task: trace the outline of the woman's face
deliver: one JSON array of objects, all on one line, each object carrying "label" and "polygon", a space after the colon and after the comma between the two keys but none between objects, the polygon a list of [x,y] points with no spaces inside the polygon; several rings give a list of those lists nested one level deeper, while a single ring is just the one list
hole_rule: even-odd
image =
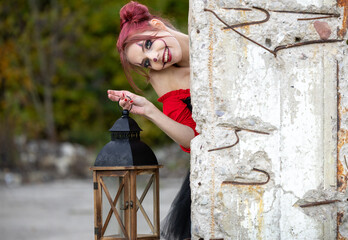
[{"label": "woman's face", "polygon": [[142,33],[136,34],[139,35],[155,36],[158,38],[152,39],[147,39],[134,43],[127,47],[125,52],[129,62],[134,65],[151,69],[158,71],[167,68],[172,65],[181,61],[182,57],[182,52],[180,44],[174,36],[168,32],[163,30],[153,32],[155,31],[146,31]]}]

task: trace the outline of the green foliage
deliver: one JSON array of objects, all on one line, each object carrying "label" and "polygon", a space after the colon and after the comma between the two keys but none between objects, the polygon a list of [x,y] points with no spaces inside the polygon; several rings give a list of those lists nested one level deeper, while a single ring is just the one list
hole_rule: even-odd
[{"label": "green foliage", "polygon": [[[7,131],[17,135],[24,135],[34,139],[45,138],[61,141],[70,141],[92,146],[99,146],[110,139],[107,131],[121,114],[120,108],[114,103],[107,99],[106,89],[119,89],[132,90],[125,78],[115,46],[119,28],[119,9],[129,1],[111,0],[12,0],[0,2],[0,117],[6,122],[11,122],[12,131]],[[164,18],[169,19],[180,31],[187,32],[188,0],[148,0],[140,2],[146,5]],[[138,116],[132,116],[139,124],[143,130],[142,139],[149,144],[158,145],[169,141],[169,138],[150,122]],[[160,108],[156,95],[141,77],[136,77],[135,81],[144,91],[144,95]]]}]

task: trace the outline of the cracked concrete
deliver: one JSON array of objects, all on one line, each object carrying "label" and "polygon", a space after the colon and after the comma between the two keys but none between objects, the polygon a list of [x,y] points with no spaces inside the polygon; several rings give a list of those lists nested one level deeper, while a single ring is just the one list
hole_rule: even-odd
[{"label": "cracked concrete", "polygon": [[[347,47],[345,42],[320,43],[303,45],[312,41],[335,40],[339,38],[336,29],[342,27],[343,8],[337,5],[336,0],[321,2],[313,0],[274,1],[256,0],[233,1],[229,0],[208,1],[190,0],[190,17],[191,91],[194,117],[200,134],[191,143],[192,231],[194,239],[208,239],[222,237],[226,239],[334,239],[338,223],[340,236],[346,236],[348,219],[342,202],[335,202],[326,206],[304,209],[293,205],[307,202],[316,194],[310,190],[336,192],[337,174],[342,178],[339,190],[344,191],[348,178],[348,170],[343,157],[348,156],[347,133],[348,85],[345,77],[348,72]],[[265,23],[236,28],[244,37],[228,28],[212,13],[203,9],[209,9],[230,25],[266,19],[268,13],[270,17]],[[304,12],[332,13],[334,17],[317,20],[298,20],[304,18],[316,17]],[[271,53],[275,48],[288,44],[293,47],[279,50],[276,57]],[[320,201],[326,197],[333,198],[319,194],[315,199]],[[337,211],[343,212],[337,224]],[[336,167],[336,162],[342,163],[341,169]],[[255,6],[264,9],[258,11]],[[266,172],[257,172],[255,168]],[[322,209],[316,213],[314,209]]]}]

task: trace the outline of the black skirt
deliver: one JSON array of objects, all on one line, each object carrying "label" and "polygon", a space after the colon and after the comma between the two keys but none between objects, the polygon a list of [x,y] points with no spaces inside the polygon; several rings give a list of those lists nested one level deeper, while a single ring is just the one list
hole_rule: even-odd
[{"label": "black skirt", "polygon": [[191,238],[191,203],[190,178],[190,174],[188,173],[179,191],[172,204],[169,212],[165,219],[162,221],[161,235],[164,239],[169,240],[182,240],[187,238]]}]

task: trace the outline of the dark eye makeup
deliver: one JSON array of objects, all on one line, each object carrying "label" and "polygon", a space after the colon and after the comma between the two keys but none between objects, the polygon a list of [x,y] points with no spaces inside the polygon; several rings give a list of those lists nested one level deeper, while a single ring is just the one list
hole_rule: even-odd
[{"label": "dark eye makeup", "polygon": [[151,67],[150,60],[148,58],[144,60],[142,64],[144,66],[142,67],[148,68],[150,65]]},{"label": "dark eye makeup", "polygon": [[[153,41],[149,40],[145,40],[143,44],[143,49],[149,50],[151,47],[153,43]],[[151,67],[150,60],[147,58],[143,60],[142,65],[143,67],[148,68],[150,65]]]},{"label": "dark eye makeup", "polygon": [[153,42],[150,40],[145,40],[144,45],[145,49],[150,49],[152,45]]}]

